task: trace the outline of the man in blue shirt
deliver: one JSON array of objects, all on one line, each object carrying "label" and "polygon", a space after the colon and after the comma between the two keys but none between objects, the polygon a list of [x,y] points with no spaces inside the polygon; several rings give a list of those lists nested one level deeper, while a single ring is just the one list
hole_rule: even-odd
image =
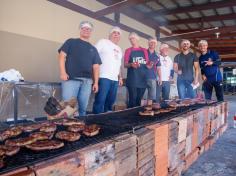
[{"label": "man in blue shirt", "polygon": [[198,44],[201,54],[199,58],[199,62],[201,70],[202,78],[204,82],[203,83],[203,88],[205,96],[205,98],[210,100],[212,96],[212,92],[214,86],[215,89],[216,95],[218,101],[223,101],[223,90],[222,77],[219,66],[220,66],[221,62],[219,55],[214,51],[208,50],[208,44],[206,40],[201,40]]},{"label": "man in blue shirt", "polygon": [[156,51],[155,51],[157,44],[157,40],[154,38],[149,38],[148,43],[149,47],[147,51],[148,51],[149,62],[150,68],[148,69],[147,78],[148,78],[147,82],[148,94],[148,99],[151,100],[159,102],[160,96],[160,94],[159,93],[157,98],[156,91],[157,87],[161,85],[162,82],[161,77],[161,72],[160,68],[161,64],[160,63],[160,59]]}]

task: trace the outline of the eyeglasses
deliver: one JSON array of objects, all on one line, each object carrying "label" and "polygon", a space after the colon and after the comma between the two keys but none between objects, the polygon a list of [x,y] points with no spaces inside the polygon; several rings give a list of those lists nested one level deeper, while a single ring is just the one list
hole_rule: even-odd
[{"label": "eyeglasses", "polygon": [[92,32],[91,31],[93,30],[91,28],[87,27],[82,27],[81,30],[86,31]]}]

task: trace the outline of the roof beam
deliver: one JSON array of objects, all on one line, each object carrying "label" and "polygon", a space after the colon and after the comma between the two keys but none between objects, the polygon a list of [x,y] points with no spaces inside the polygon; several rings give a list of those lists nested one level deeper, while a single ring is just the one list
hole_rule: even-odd
[{"label": "roof beam", "polygon": [[226,54],[224,55],[220,55],[221,58],[236,58],[236,54]]},{"label": "roof beam", "polygon": [[214,50],[222,54],[222,53],[227,54],[232,54],[236,53],[235,48],[236,47],[231,48],[227,47],[226,48],[214,47],[209,47],[209,49]]},{"label": "roof beam", "polygon": [[167,41],[179,39],[197,38],[204,37],[211,37],[208,35],[215,35],[216,32],[220,32],[221,33],[220,35],[221,37],[221,34],[229,33],[233,31],[236,31],[236,26],[230,26],[228,27],[218,28],[214,28],[210,29],[197,31],[189,33],[178,34],[167,37],[161,38],[163,41]]},{"label": "roof beam", "polygon": [[222,8],[220,7],[234,6],[236,5],[236,1],[234,0],[228,0],[226,1],[210,2],[205,3],[203,4],[191,6],[177,8],[172,10],[163,10],[163,9],[148,13],[148,16],[157,15],[164,15],[180,13],[184,13],[196,11],[209,9]]},{"label": "roof beam", "polygon": [[[207,41],[209,46],[212,46],[213,43],[213,45],[216,44],[226,45],[229,44],[236,44],[236,39],[208,39]],[[196,39],[191,40],[190,38],[191,43],[192,43],[196,46],[198,46],[198,42],[201,41]]]},{"label": "roof beam", "polygon": [[[218,38],[220,39],[211,39],[207,40],[209,46],[211,44],[216,44],[216,43],[220,44],[225,43],[223,44],[227,43],[225,44],[232,43],[236,43],[236,39],[222,39]],[[190,40],[193,42],[199,42],[199,40]]]},{"label": "roof beam", "polygon": [[202,21],[203,22],[217,21],[226,20],[234,20],[236,17],[236,13],[234,13],[232,14],[223,15],[217,16],[219,15],[204,17],[198,18],[188,19],[178,20],[170,21],[166,23],[162,23],[162,25],[174,25],[183,24],[194,23],[198,23]]},{"label": "roof beam", "polygon": [[[236,62],[236,57],[232,58],[225,58],[221,59],[221,62]],[[235,65],[236,64],[232,65],[235,66]],[[227,64],[227,66],[228,66],[228,65]]]},{"label": "roof beam", "polygon": [[126,8],[130,6],[139,4],[144,3],[147,1],[145,0],[122,0],[124,1],[113,3],[115,4],[112,4],[109,6],[103,9],[99,10],[95,12],[96,16],[96,18],[98,18],[106,15],[109,14],[116,12],[118,12],[122,9]]},{"label": "roof beam", "polygon": [[[124,8],[120,9],[120,12],[127,16],[136,20],[139,22],[144,24],[156,30],[157,29],[159,28],[159,23],[154,20],[150,18],[150,16],[145,15],[142,13],[138,12],[138,11],[131,8],[131,6],[128,10],[128,8]],[[97,0],[97,1],[102,3],[108,6],[117,2],[118,1],[112,0]],[[172,34],[167,31],[161,28],[160,27],[160,32],[164,34],[165,35],[169,35]],[[144,1],[147,2],[151,0],[149,0]]]},{"label": "roof beam", "polygon": [[[208,43],[236,43],[236,39],[222,39],[218,38],[220,39],[212,39],[208,40]],[[236,35],[236,34],[235,33],[235,35]]]},{"label": "roof beam", "polygon": [[217,43],[213,44],[214,43],[211,43],[207,45],[210,47],[218,47],[222,48],[229,47],[235,47],[236,50],[236,44],[234,43],[220,43],[222,44]]}]

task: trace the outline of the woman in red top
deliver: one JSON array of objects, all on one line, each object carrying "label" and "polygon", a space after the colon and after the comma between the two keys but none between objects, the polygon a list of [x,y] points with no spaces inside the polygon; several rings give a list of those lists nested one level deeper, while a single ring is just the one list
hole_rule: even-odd
[{"label": "woman in red top", "polygon": [[145,90],[147,86],[147,64],[149,60],[148,57],[148,53],[146,49],[139,46],[139,37],[136,33],[132,32],[129,36],[130,44],[131,42],[132,47],[126,49],[124,57],[124,65],[127,69],[127,76],[126,85],[128,89],[129,96],[128,107],[129,108],[142,105],[141,104],[141,100],[145,92]]}]

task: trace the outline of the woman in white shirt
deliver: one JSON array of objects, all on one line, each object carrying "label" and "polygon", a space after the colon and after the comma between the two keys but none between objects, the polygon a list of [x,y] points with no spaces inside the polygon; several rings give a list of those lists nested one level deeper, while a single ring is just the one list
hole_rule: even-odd
[{"label": "woman in white shirt", "polygon": [[[174,74],[173,67],[173,63],[172,59],[168,56],[169,48],[170,47],[166,44],[163,44],[163,42],[160,46],[160,53],[161,71],[161,75],[162,85],[157,86],[157,93],[156,91],[157,100],[158,102],[158,97],[162,98],[163,100],[167,100],[169,99],[170,89],[170,82],[173,78]],[[162,96],[159,95],[163,94],[162,95]]]}]

